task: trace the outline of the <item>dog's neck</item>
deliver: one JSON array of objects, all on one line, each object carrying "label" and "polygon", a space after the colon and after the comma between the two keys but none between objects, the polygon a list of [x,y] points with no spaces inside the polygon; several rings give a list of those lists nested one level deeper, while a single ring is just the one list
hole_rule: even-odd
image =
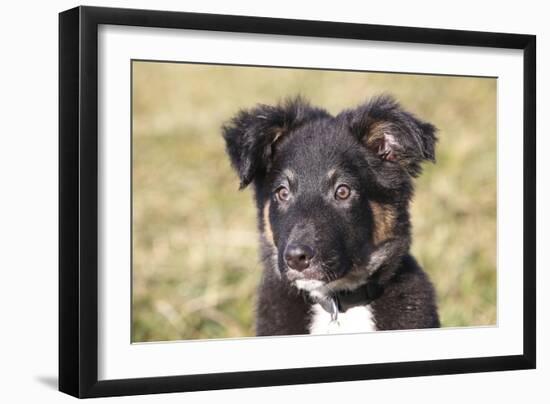
[{"label": "dog's neck", "polygon": [[336,310],[338,313],[344,313],[349,309],[359,306],[366,306],[382,295],[384,290],[382,286],[373,281],[371,281],[351,291],[341,291],[335,292],[324,297],[313,297],[308,293],[306,291],[306,298],[313,304],[319,304],[324,310],[334,316]]}]

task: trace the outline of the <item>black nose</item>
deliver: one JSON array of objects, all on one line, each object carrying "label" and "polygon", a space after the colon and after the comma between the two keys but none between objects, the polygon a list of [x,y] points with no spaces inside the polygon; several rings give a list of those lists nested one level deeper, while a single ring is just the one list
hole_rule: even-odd
[{"label": "black nose", "polygon": [[305,245],[291,244],[286,247],[284,257],[288,266],[292,269],[300,271],[304,270],[310,266],[310,262],[314,255],[314,252],[312,248]]}]

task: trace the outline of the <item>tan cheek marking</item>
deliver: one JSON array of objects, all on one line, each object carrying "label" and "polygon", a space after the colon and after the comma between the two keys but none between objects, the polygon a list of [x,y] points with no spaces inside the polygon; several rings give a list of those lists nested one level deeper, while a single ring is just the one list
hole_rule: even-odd
[{"label": "tan cheek marking", "polygon": [[371,201],[370,204],[373,213],[374,223],[373,241],[375,245],[377,245],[393,237],[393,233],[396,220],[396,213],[394,208],[390,206]]},{"label": "tan cheek marking", "polygon": [[274,239],[269,217],[270,200],[269,202],[268,200],[263,209],[264,232],[264,236],[267,241],[272,245],[274,246]]}]

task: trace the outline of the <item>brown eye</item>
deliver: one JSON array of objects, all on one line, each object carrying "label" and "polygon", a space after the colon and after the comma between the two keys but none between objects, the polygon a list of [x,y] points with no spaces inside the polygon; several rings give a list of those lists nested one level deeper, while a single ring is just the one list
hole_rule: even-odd
[{"label": "brown eye", "polygon": [[340,185],[336,190],[335,194],[335,198],[339,200],[345,200],[349,198],[351,191],[349,187],[345,185]]},{"label": "brown eye", "polygon": [[276,193],[277,197],[280,201],[288,201],[290,197],[290,191],[285,187],[280,187],[277,191]]}]

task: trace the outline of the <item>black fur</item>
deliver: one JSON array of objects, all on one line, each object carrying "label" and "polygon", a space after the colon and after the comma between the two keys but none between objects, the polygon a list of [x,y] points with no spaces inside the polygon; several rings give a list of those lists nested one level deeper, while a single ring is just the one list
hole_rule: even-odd
[{"label": "black fur", "polygon": [[[381,96],[334,116],[322,109],[310,106],[302,97],[289,100],[276,106],[260,105],[253,109],[241,111],[222,128],[231,162],[240,178],[241,189],[253,183],[257,205],[264,271],[259,290],[256,327],[258,335],[283,335],[307,333],[310,319],[311,300],[308,293],[297,289],[294,282],[298,279],[316,280],[330,286],[321,288],[327,296],[340,290],[353,290],[367,283],[381,291],[371,303],[377,330],[439,327],[434,290],[426,275],[409,254],[410,237],[409,203],[413,193],[412,179],[420,174],[422,161],[435,161],[435,127],[404,111],[398,103],[389,96]],[[297,246],[309,253],[299,255],[300,268],[294,268],[290,256]]]}]

